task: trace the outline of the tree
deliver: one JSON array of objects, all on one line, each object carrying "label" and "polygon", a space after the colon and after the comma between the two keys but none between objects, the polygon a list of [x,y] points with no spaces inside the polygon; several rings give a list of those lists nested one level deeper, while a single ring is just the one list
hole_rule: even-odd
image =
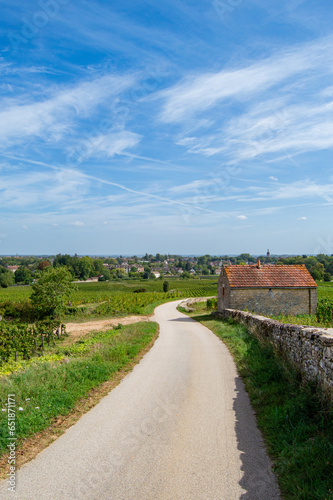
[{"label": "tree", "polygon": [[61,267],[57,268],[51,268],[44,272],[39,274],[37,282],[32,285],[32,290],[31,301],[38,317],[44,317],[48,316],[53,318],[58,316],[61,312],[66,302],[70,297],[72,292],[76,289],[75,285],[71,282],[72,276],[68,269],[65,267]]},{"label": "tree", "polygon": [[15,283],[17,283],[30,284],[32,280],[32,275],[31,271],[27,268],[23,266],[21,266],[16,270],[15,275]]},{"label": "tree", "polygon": [[37,268],[37,269],[42,271],[46,268],[50,266],[50,262],[46,260],[42,260],[39,264]]},{"label": "tree", "polygon": [[82,257],[78,262],[77,267],[79,274],[79,279],[83,280],[87,280],[90,277],[94,276],[95,272],[93,260],[89,257]]},{"label": "tree", "polygon": [[104,269],[102,273],[103,277],[104,275],[105,280],[110,280],[111,278],[111,271],[110,273],[109,269],[105,268]]},{"label": "tree", "polygon": [[94,259],[93,264],[95,272],[95,274],[100,274],[104,275],[105,266],[103,266],[103,261],[100,259]]},{"label": "tree", "polygon": [[324,266],[323,264],[318,262],[318,263],[311,267],[310,269],[310,273],[312,276],[316,281],[321,280],[323,279],[324,271]]},{"label": "tree", "polygon": [[163,290],[164,292],[168,292],[169,288],[169,283],[168,281],[164,281],[163,284]]},{"label": "tree", "polygon": [[1,267],[0,270],[0,286],[4,288],[5,288],[14,284],[14,273],[10,270],[7,269],[3,267]]}]

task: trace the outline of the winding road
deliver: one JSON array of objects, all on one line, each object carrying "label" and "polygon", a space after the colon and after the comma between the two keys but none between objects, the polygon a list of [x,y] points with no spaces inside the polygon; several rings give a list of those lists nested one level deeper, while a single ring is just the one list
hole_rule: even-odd
[{"label": "winding road", "polygon": [[0,499],[41,500],[198,500],[267,500],[280,498],[277,483],[271,469],[247,394],[227,348],[210,330],[176,310],[179,301],[165,304],[157,308],[152,319],[160,324],[160,335],[153,347],[125,379],[74,425],[33,460],[18,471],[16,493],[7,491],[8,481],[1,482]]}]

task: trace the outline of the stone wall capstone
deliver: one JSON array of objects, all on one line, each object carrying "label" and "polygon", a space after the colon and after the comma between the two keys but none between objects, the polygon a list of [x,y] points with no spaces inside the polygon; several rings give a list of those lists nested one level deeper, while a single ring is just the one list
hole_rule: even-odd
[{"label": "stone wall capstone", "polygon": [[284,324],[272,319],[238,310],[229,309],[225,309],[213,314],[219,317],[226,318],[231,318],[237,322],[245,325],[253,335],[254,334],[259,340],[268,340],[273,346],[275,350],[287,358],[302,374],[305,380],[318,382],[331,400],[333,400],[333,329],[320,329],[313,327],[307,327],[299,325]]}]

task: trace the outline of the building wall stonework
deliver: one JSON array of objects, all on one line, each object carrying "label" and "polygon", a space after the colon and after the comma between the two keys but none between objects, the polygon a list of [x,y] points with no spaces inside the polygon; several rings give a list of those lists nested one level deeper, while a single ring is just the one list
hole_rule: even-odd
[{"label": "building wall stonework", "polygon": [[244,287],[240,288],[234,287],[230,287],[225,271],[222,270],[218,283],[218,312],[228,308],[232,309],[252,311],[259,314],[276,315],[282,314],[286,315],[315,314],[317,307],[317,288],[299,288],[295,287],[283,288],[256,288]]},{"label": "building wall stonework", "polygon": [[333,401],[333,331],[311,327],[305,327],[298,325],[284,324],[274,320],[239,310],[225,309],[214,314],[223,318],[231,318],[240,323],[244,324],[252,334],[253,334],[260,340],[270,341],[276,351],[286,357],[302,374],[305,380],[313,380],[320,384],[330,399]]},{"label": "building wall stonework", "polygon": [[[253,311],[260,314],[279,315],[279,314],[292,315],[315,313],[317,306],[317,289],[295,288],[289,288],[267,289],[263,288],[257,289],[252,289],[231,289],[230,294],[229,309],[235,309]],[[311,304],[309,299],[311,293]]]}]

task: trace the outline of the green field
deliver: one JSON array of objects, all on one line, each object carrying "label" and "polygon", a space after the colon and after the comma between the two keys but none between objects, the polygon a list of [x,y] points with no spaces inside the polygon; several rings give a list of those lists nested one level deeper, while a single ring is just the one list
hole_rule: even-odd
[{"label": "green field", "polygon": [[[78,283],[66,313],[66,320],[74,319],[109,316],[119,316],[129,314],[148,314],[152,312],[155,306],[166,301],[179,298],[194,297],[205,297],[217,295],[217,276],[212,276],[199,279],[168,278],[169,288],[167,293],[163,292],[163,280],[136,280]],[[26,303],[29,299],[31,292],[31,287],[27,286],[15,287],[0,289],[0,315],[6,301],[10,302],[13,306]],[[276,318],[283,322],[304,324],[316,326],[328,326],[319,324],[315,315],[303,315],[298,317],[280,316]],[[333,301],[333,283],[318,282],[318,300],[328,299]],[[13,315],[10,311],[8,316]]]},{"label": "green field", "polygon": [[[73,293],[72,305],[79,305],[100,302],[110,299],[116,293],[122,292],[128,294],[132,294],[135,290],[144,288],[148,292],[154,292],[163,293],[163,280],[156,280],[152,281],[144,280],[127,280],[122,282],[109,281],[105,282],[77,283],[77,290]],[[211,279],[207,278],[203,279],[173,279],[171,278],[167,280],[170,284],[169,292],[179,293],[184,297],[187,293],[190,296],[196,296],[217,295],[217,277],[212,277]],[[31,286],[14,286],[0,289],[0,304],[8,300],[15,303],[26,300],[30,297],[31,291]]]},{"label": "green field", "polygon": [[[73,300],[73,304],[77,305],[100,302],[108,300],[114,292],[124,292],[129,293],[139,288],[144,288],[149,292],[163,292],[163,280],[125,280],[127,281],[115,282],[116,281],[104,282],[78,283],[77,290],[74,294]],[[167,280],[170,284],[170,291],[181,292],[183,296],[187,293],[191,296],[205,296],[217,294],[217,275],[210,278],[206,277],[201,279],[192,279],[168,278]],[[31,293],[31,286],[14,286],[0,289],[0,303],[10,300],[15,303],[28,299]],[[318,299],[325,298],[333,299],[333,282],[318,282]]]},{"label": "green field", "polygon": [[[119,316],[127,314],[151,314],[155,306],[166,301],[189,297],[205,297],[217,295],[217,276],[202,279],[192,279],[168,278],[169,290],[166,294],[163,290],[163,280],[136,280],[76,283],[77,288],[68,304],[63,320],[108,316]],[[0,313],[6,317],[29,322],[29,299],[31,292],[31,286],[14,287],[0,289]]]}]

